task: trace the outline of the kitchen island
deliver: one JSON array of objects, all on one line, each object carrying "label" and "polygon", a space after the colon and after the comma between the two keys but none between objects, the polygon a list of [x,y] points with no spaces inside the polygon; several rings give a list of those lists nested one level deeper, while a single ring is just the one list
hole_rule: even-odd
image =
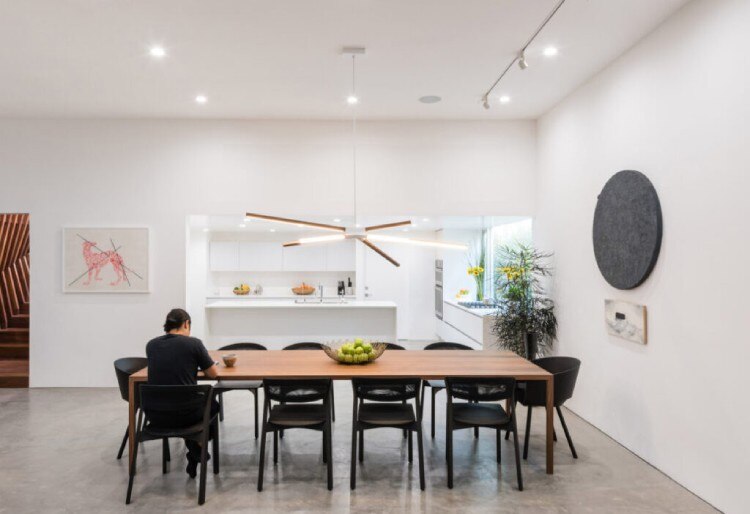
[{"label": "kitchen island", "polygon": [[233,299],[208,299],[206,303],[207,341],[211,347],[237,342],[257,342],[272,348],[280,348],[287,344],[304,341],[327,342],[356,337],[377,341],[396,342],[397,306],[395,302],[327,299],[322,300],[308,298],[298,301],[294,299]]}]

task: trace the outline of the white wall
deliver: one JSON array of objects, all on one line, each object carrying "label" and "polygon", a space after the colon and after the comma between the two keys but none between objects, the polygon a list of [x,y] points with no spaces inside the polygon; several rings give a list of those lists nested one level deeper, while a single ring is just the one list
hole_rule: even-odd
[{"label": "white wall", "polygon": [[[577,391],[569,406],[578,414],[717,507],[728,512],[747,511],[746,482],[750,451],[748,398],[744,385],[750,354],[746,327],[750,278],[750,201],[750,145],[748,139],[750,69],[746,54],[750,4],[745,0],[706,0],[693,2],[540,120],[538,128],[539,170],[535,238],[540,247],[556,251],[554,292],[560,322],[558,354],[578,356],[583,361]],[[640,287],[629,292],[610,288],[598,271],[592,249],[592,221],[597,195],[610,175],[622,169],[638,169],[650,177],[660,196],[664,220],[664,238],[660,257],[652,276]],[[618,298],[648,305],[649,343],[645,347],[607,336],[603,319],[604,298]]]},{"label": "white wall", "polygon": [[[185,303],[185,272],[186,216],[190,214],[237,214],[250,210],[293,216],[353,213],[350,122],[80,121],[0,120],[0,211],[31,213],[31,386],[114,386],[113,360],[119,356],[143,354],[145,341],[159,333],[167,309]],[[535,124],[531,122],[363,122],[358,125],[359,213],[385,215],[424,213],[439,215],[519,215],[533,212],[534,192]],[[152,233],[152,294],[143,295],[64,295],[61,291],[61,227],[66,226],[150,226]]]}]

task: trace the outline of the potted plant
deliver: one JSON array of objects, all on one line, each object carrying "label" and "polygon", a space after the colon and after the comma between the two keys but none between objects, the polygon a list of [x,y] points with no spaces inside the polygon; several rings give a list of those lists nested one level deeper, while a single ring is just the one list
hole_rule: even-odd
[{"label": "potted plant", "polygon": [[552,254],[542,252],[525,243],[500,247],[498,251],[497,298],[498,308],[492,332],[498,337],[498,345],[530,360],[534,359],[539,353],[543,355],[548,352],[557,336],[557,322],[554,311],[554,302],[546,296],[542,283],[542,279],[551,275],[551,268],[545,263]]}]

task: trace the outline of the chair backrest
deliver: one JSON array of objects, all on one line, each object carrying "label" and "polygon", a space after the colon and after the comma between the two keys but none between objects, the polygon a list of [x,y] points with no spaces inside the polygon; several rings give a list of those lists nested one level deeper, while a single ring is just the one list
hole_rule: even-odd
[{"label": "chair backrest", "polygon": [[283,350],[322,350],[324,346],[320,343],[314,342],[301,342],[297,343],[291,344],[283,348]]},{"label": "chair backrest", "polygon": [[210,405],[212,397],[212,385],[152,385],[144,384],[139,387],[140,395],[140,405],[142,410],[151,424],[157,426],[178,427],[196,423],[202,420],[206,422],[206,417],[210,412]]},{"label": "chair backrest", "polygon": [[423,350],[474,350],[471,347],[460,343],[452,342],[435,342],[427,345]]},{"label": "chair backrest", "polygon": [[396,379],[383,378],[383,379],[358,378],[352,380],[353,391],[356,397],[374,401],[402,401],[414,398],[418,398],[421,379],[416,378]]},{"label": "chair backrest", "polygon": [[[554,375],[554,402],[557,407],[573,396],[574,391],[581,363],[579,359],[571,357],[559,356],[553,356],[536,359],[532,362]],[[533,387],[533,393],[537,392],[538,387]],[[542,385],[542,392],[544,388]]]},{"label": "chair backrest", "polygon": [[386,349],[389,350],[404,350],[406,349],[402,346],[394,343],[386,343]]},{"label": "chair backrest", "polygon": [[303,380],[285,379],[263,379],[263,385],[266,399],[286,403],[307,403],[320,400],[324,400],[328,397],[331,387],[331,379],[307,379]]},{"label": "chair backrest", "polygon": [[486,378],[468,377],[446,377],[445,381],[447,392],[450,398],[456,398],[473,402],[477,401],[488,402],[492,402],[507,399],[514,400],[516,380],[512,377],[490,377]]},{"label": "chair backrest", "polygon": [[223,346],[219,348],[220,351],[233,350],[268,350],[264,345],[258,343],[248,342],[241,342]]},{"label": "chair backrest", "polygon": [[114,361],[114,366],[122,399],[129,402],[129,377],[134,373],[146,367],[147,367],[147,358],[143,357],[127,357],[125,358],[121,358]]}]

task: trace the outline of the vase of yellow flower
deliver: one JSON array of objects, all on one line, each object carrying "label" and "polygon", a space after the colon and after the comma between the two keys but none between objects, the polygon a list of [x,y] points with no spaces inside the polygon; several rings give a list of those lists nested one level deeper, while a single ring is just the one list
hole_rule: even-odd
[{"label": "vase of yellow flower", "polygon": [[484,301],[485,285],[485,271],[486,249],[486,242],[485,237],[480,237],[478,241],[475,243],[473,252],[469,259],[469,266],[467,270],[468,275],[472,277],[476,284],[476,300],[480,302]]}]

